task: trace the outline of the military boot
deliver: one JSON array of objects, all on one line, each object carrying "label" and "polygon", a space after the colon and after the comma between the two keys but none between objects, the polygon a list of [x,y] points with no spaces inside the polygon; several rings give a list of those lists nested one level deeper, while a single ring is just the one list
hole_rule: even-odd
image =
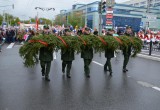
[{"label": "military boot", "polygon": [[48,76],[45,76],[45,80],[47,81],[51,81],[50,80]]}]

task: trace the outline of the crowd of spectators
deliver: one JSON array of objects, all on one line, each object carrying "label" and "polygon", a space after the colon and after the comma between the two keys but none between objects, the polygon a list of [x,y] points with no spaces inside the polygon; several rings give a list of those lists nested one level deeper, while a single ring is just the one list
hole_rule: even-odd
[{"label": "crowd of spectators", "polygon": [[[74,36],[78,35],[80,36],[82,34],[86,35],[91,34],[97,36],[100,34],[97,28],[92,29],[86,26],[82,27],[74,26],[76,27],[70,26],[66,26],[66,27],[62,25],[56,25],[51,27],[47,25],[45,25],[49,27],[48,28],[47,30],[39,30],[27,28],[25,29],[21,29],[13,27],[4,29],[2,28],[0,28],[0,50],[1,52],[1,48],[5,41],[5,43],[8,43],[17,42],[22,43],[22,44],[30,39],[31,39],[32,36],[46,33],[51,34],[53,34],[57,36],[69,35]],[[136,36],[140,38],[143,42],[144,48],[148,46],[150,41],[152,41],[154,46],[155,46],[158,48],[160,48],[160,32],[154,33],[153,32],[148,30],[148,31],[145,32],[143,31],[142,30],[137,33],[134,32],[131,27],[128,27],[123,31],[119,29],[114,29],[116,30],[110,29],[102,29],[102,35],[120,36],[126,35],[127,33],[132,34],[129,36]]]}]

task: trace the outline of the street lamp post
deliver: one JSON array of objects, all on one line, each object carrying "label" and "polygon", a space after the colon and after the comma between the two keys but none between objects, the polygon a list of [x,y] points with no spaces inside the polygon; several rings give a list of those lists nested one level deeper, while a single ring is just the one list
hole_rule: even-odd
[{"label": "street lamp post", "polygon": [[[55,8],[47,8],[39,7],[35,7],[36,10],[39,9],[43,11],[48,11],[52,10],[55,11]],[[37,11],[36,23],[36,27],[38,31],[38,11]]]},{"label": "street lamp post", "polygon": [[87,12],[87,3],[85,7],[85,13],[86,11],[85,16],[86,16],[85,19],[85,24],[87,27],[87,15],[88,17]]},{"label": "street lamp post", "polygon": [[[14,9],[14,4],[10,5],[8,5],[0,6],[1,7],[7,7],[12,6],[12,9]],[[3,22],[6,22],[5,17],[5,10],[3,10]]]}]

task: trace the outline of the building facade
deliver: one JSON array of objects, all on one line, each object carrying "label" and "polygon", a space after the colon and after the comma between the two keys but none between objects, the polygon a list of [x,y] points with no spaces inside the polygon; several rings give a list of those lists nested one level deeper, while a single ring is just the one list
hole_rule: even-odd
[{"label": "building facade", "polygon": [[[121,3],[124,4],[125,4],[138,7],[147,7],[148,0],[130,0],[125,2]],[[150,7],[155,7],[160,5],[160,0],[150,0]]]},{"label": "building facade", "polygon": [[[159,6],[153,7],[151,7],[149,13],[145,11],[148,9],[144,6],[135,6],[135,5],[137,2],[126,2],[122,4],[115,4],[113,8],[113,28],[121,27],[124,28],[127,26],[131,26],[133,29],[133,30],[137,32],[138,31],[142,28],[144,29],[148,29],[148,28],[152,30],[160,30],[160,12],[158,8],[157,7]],[[99,29],[100,24],[99,24],[100,19],[99,19],[100,14],[98,12],[98,7],[99,1],[95,1],[95,2],[87,4],[74,4],[71,10],[66,11],[66,13],[71,13],[71,11],[82,11],[85,17],[85,24],[89,27],[93,29],[95,28]],[[103,13],[102,16],[102,27],[105,28],[106,26],[106,13]],[[139,4],[142,4],[142,2],[146,5],[144,0],[136,0],[134,1],[139,1]],[[153,4],[160,2],[160,0],[153,0],[156,2]],[[131,4],[127,4],[128,3],[129,3]],[[133,6],[132,3],[134,4]]]}]

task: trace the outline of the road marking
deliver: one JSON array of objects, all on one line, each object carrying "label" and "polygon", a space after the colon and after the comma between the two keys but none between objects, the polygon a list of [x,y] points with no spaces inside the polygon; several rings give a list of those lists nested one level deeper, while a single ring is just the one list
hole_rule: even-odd
[{"label": "road marking", "polygon": [[145,87],[152,87],[154,86],[146,82],[141,81],[137,81],[137,83]]},{"label": "road marking", "polygon": [[10,45],[6,48],[9,49],[13,47],[15,43],[10,43]]},{"label": "road marking", "polygon": [[[148,87],[154,89],[158,91],[160,91],[160,88],[146,82],[141,81],[137,81],[137,83],[145,87]],[[105,66],[104,65],[98,62],[94,61],[92,61],[92,62],[101,66]],[[128,75],[127,77],[132,77]]]},{"label": "road marking", "polygon": [[98,62],[94,61],[92,61],[92,62],[101,66],[105,66],[104,65]]},{"label": "road marking", "polygon": [[145,87],[148,87],[156,90],[160,92],[160,88],[146,82],[138,81],[137,82],[137,83]]},{"label": "road marking", "polygon": [[158,87],[151,87],[154,89],[160,91],[160,88]]}]

